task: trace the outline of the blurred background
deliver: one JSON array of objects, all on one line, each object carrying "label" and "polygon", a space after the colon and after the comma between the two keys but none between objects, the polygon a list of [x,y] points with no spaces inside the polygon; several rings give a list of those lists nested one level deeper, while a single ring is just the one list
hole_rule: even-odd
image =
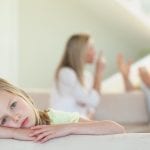
[{"label": "blurred background", "polygon": [[97,52],[102,49],[107,61],[107,64],[104,78],[107,79],[117,71],[116,62],[116,56],[120,51],[124,54],[126,58],[132,58],[133,61],[137,61],[150,53],[150,0],[60,0],[0,0],[0,67],[0,76],[12,81],[17,84],[25,88],[49,88],[52,81],[54,72],[64,50],[65,43],[70,35],[80,32],[89,32],[94,39]]}]

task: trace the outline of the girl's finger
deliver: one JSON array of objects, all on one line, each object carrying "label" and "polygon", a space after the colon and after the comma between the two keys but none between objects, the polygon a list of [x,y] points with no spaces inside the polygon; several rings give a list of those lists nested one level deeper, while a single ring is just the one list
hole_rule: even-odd
[{"label": "girl's finger", "polygon": [[33,130],[32,133],[29,134],[29,136],[35,136],[39,134],[43,134],[41,133],[49,131],[47,128],[43,128],[38,130]]},{"label": "girl's finger", "polygon": [[50,133],[52,132],[45,132],[41,134],[37,136],[37,138],[33,141],[37,142],[40,141],[44,138],[52,134]]},{"label": "girl's finger", "polygon": [[40,141],[38,142],[43,143],[49,140],[57,137],[55,134],[53,134],[48,136],[47,136],[40,140]]}]

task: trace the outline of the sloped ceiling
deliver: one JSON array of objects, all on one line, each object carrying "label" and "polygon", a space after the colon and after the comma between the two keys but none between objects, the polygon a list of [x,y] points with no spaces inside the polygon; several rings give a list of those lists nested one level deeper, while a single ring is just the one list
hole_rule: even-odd
[{"label": "sloped ceiling", "polygon": [[80,3],[85,6],[91,11],[95,13],[98,17],[99,18],[98,21],[102,25],[106,27],[110,30],[113,31],[114,35],[117,36],[123,40],[139,49],[142,48],[150,48],[150,25],[145,24],[142,20],[133,14],[122,5],[118,2],[115,0],[80,0]]}]

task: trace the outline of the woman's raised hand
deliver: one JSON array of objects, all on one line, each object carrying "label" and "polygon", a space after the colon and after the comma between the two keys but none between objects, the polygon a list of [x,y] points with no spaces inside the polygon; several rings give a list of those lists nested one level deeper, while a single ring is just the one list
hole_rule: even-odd
[{"label": "woman's raised hand", "polygon": [[102,53],[102,52],[101,50],[96,61],[96,72],[98,72],[102,73],[104,71],[106,63],[106,61]]}]

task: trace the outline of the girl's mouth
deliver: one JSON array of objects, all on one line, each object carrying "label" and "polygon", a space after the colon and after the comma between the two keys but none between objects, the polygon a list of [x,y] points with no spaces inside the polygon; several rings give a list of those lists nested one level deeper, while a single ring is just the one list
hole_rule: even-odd
[{"label": "girl's mouth", "polygon": [[22,122],[21,125],[21,127],[25,127],[28,123],[29,121],[27,116]]}]

